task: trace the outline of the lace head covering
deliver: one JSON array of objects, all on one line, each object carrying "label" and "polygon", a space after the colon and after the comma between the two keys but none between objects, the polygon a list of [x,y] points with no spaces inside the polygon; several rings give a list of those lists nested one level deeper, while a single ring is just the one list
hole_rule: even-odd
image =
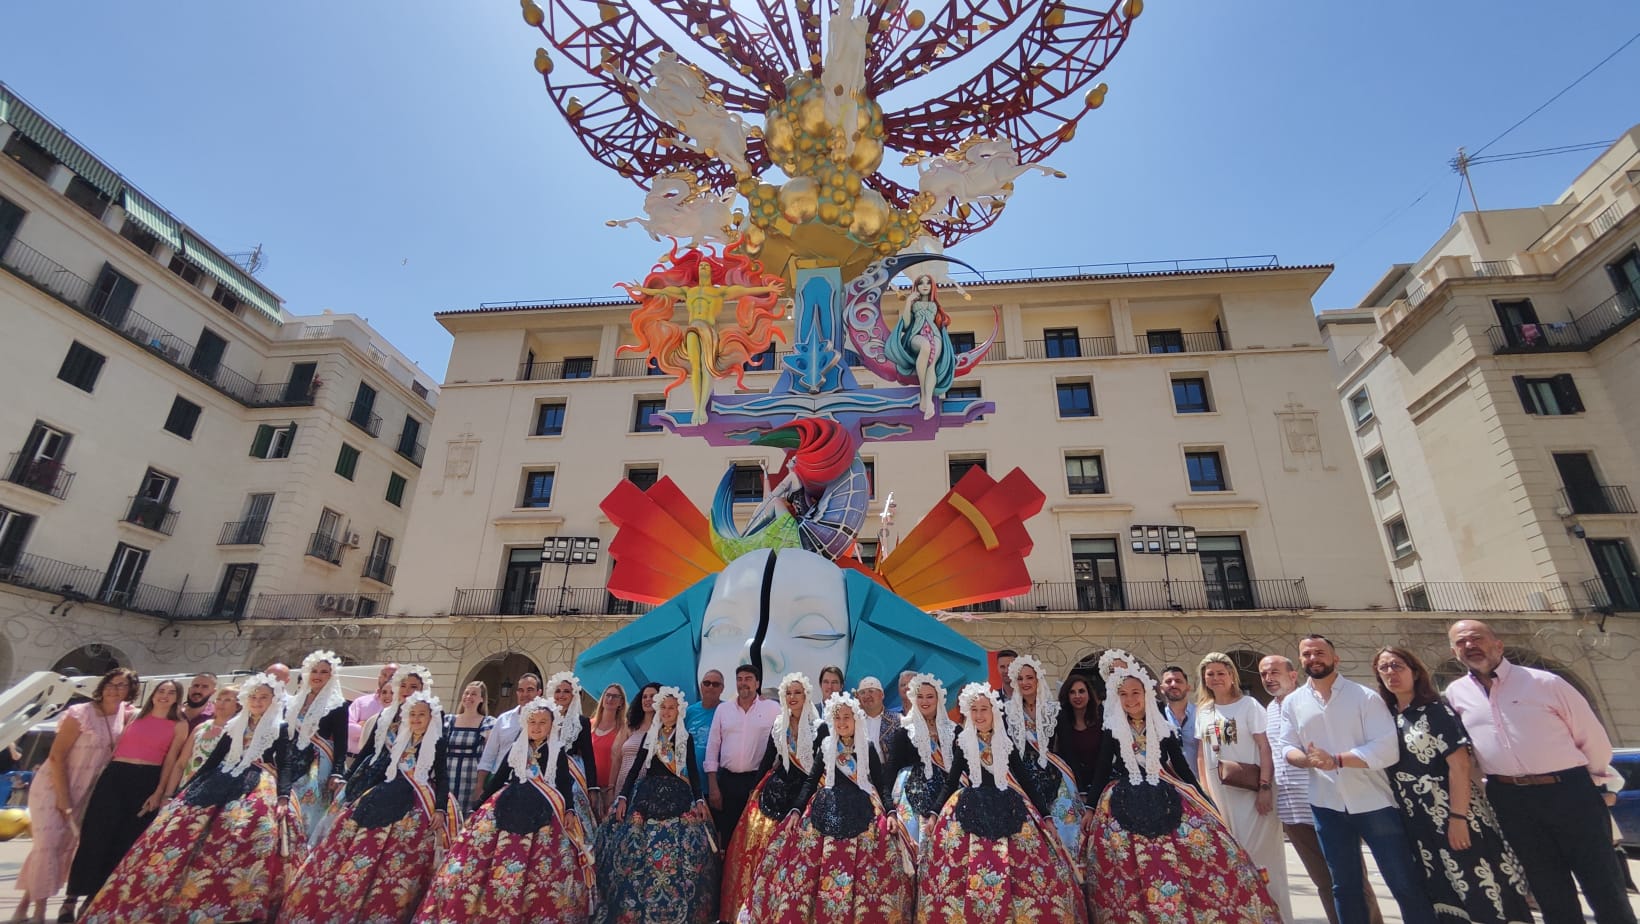
[{"label": "lace head covering", "polygon": [[829,732],[822,748],[825,764],[823,785],[828,788],[833,786],[840,754],[841,739],[837,735],[832,719],[839,710],[848,709],[853,715],[855,727],[852,744],[855,771],[849,777],[864,789],[869,751],[869,736],[866,732],[866,716],[857,699],[842,692],[831,694],[826,701],[821,720],[827,723]]},{"label": "lace head covering", "polygon": [[536,747],[528,741],[527,721],[532,714],[544,710],[551,716],[555,724],[549,733],[547,761],[542,766],[542,773],[549,775],[555,774],[558,756],[564,743],[558,731],[559,719],[555,702],[543,697],[538,697],[520,708],[519,714],[520,730],[508,753],[508,762],[516,779],[522,782],[529,778],[529,771]]},{"label": "lace head covering", "polygon": [[[970,768],[969,785],[974,787],[983,786],[981,768],[990,769],[995,787],[1000,790],[1007,789],[1008,773],[1008,756],[1012,747],[1005,724],[1002,720],[1003,705],[998,694],[985,683],[967,684],[959,694],[959,708],[965,720],[958,737],[958,743]],[[972,705],[981,698],[988,699],[993,710],[993,726],[989,766],[980,761],[980,743],[977,730],[971,721]]]},{"label": "lace head covering", "polygon": [[655,713],[645,737],[646,764],[654,758],[660,747],[659,734],[662,724],[660,717],[660,707],[664,699],[671,698],[678,703],[678,713],[674,727],[672,745],[675,755],[686,755],[689,739],[685,721],[688,705],[683,693],[679,688],[671,686],[662,686],[654,695],[652,701]]},{"label": "lace head covering", "polygon": [[555,717],[554,733],[564,748],[570,748],[577,739],[581,730],[582,705],[581,700],[582,687],[579,679],[572,671],[562,671],[552,675],[547,681],[544,687],[544,696],[551,700],[559,683],[568,682],[571,686],[571,699],[561,714]]},{"label": "lace head covering", "polygon": [[434,684],[431,672],[425,666],[412,664],[400,668],[393,676],[389,686],[390,693],[393,697],[393,703],[385,708],[383,712],[378,714],[374,731],[374,751],[379,751],[386,746],[387,737],[401,715],[403,703],[399,702],[398,691],[400,683],[407,677],[413,675],[421,679],[424,691],[430,691]]},{"label": "lace head covering", "polygon": [[[920,756],[924,777],[931,779],[933,775],[932,754],[934,741],[938,741],[941,751],[948,763],[952,759],[956,725],[948,716],[947,692],[942,683],[931,674],[921,673],[913,676],[908,683],[909,710],[901,719],[901,725],[914,744]],[[932,687],[937,698],[935,728],[930,729],[917,703],[918,690],[924,686]]]},{"label": "lace head covering", "polygon": [[[1131,784],[1158,783],[1160,774],[1160,741],[1167,736],[1177,734],[1177,730],[1162,717],[1155,693],[1156,683],[1146,670],[1129,666],[1115,669],[1107,679],[1107,693],[1104,711],[1104,728],[1111,732],[1116,741]],[[1144,686],[1146,748],[1142,764],[1136,752],[1136,745],[1132,727],[1120,703],[1119,688],[1124,681],[1131,678],[1139,681]]]},{"label": "lace head covering", "polygon": [[[309,654],[301,663],[299,680],[295,690],[285,702],[284,717],[287,734],[293,735],[297,749],[305,749],[310,745],[321,719],[336,708],[345,704],[337,671],[342,665],[341,659],[331,650],[318,650]],[[312,707],[303,716],[302,709],[311,690],[309,675],[312,669],[321,662],[329,662],[333,675],[315,697]]]},{"label": "lace head covering", "polygon": [[1110,648],[1103,652],[1098,660],[1097,671],[1102,681],[1108,684],[1112,671],[1117,669],[1113,662],[1119,660],[1123,661],[1129,667],[1148,675],[1148,673],[1131,653],[1123,649],[1117,648]]},{"label": "lace head covering", "polygon": [[[784,767],[789,769],[794,759],[801,765],[812,759],[815,730],[815,726],[818,721],[815,692],[809,678],[801,672],[787,674],[782,680],[778,688],[779,714],[771,729],[771,737],[779,759]],[[805,700],[796,730],[797,754],[790,753],[787,742],[787,733],[790,728],[790,709],[786,706],[785,699],[789,687],[800,684],[805,694]]]},{"label": "lace head covering", "polygon": [[431,709],[430,722],[416,752],[413,776],[417,782],[426,784],[435,761],[438,742],[443,733],[443,712],[440,700],[432,691],[425,689],[414,694],[401,706],[400,713],[405,725],[393,743],[390,762],[386,772],[386,779],[390,781],[397,777],[399,764],[413,737],[408,728],[409,710],[418,703],[424,703]]},{"label": "lace head covering", "polygon": [[1014,743],[1014,747],[1023,759],[1028,743],[1027,726],[1023,698],[1018,683],[1022,670],[1027,667],[1033,670],[1037,679],[1036,701],[1030,723],[1036,730],[1038,745],[1038,767],[1048,766],[1048,744],[1055,731],[1060,706],[1057,699],[1043,694],[1049,686],[1048,677],[1040,661],[1031,655],[1019,655],[1009,666],[1008,672],[1012,692],[1006,705],[1009,726],[1021,736]]},{"label": "lace head covering", "polygon": [[[270,674],[258,673],[243,683],[238,698],[240,709],[224,728],[223,733],[229,740],[229,749],[221,769],[236,778],[260,759],[277,738],[282,728],[281,717],[277,707],[285,691],[284,684]],[[267,687],[273,695],[272,703],[257,723],[248,743],[244,740],[251,716],[248,707],[250,696],[259,687]]]}]

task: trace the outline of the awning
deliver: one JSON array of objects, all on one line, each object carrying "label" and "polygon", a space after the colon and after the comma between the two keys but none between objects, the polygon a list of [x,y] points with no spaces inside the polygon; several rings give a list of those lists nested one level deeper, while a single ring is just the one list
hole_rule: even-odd
[{"label": "awning", "polygon": [[280,318],[278,301],[235,264],[218,254],[201,240],[184,229],[182,256],[213,277],[220,284],[224,284],[243,300],[255,306],[276,320]]},{"label": "awning", "polygon": [[11,124],[20,134],[39,145],[72,171],[113,199],[119,199],[124,185],[117,173],[99,161],[96,157],[3,86],[0,86],[0,122]]},{"label": "awning", "polygon": [[132,187],[126,187],[122,204],[129,218],[150,232],[177,252],[181,252],[183,248],[182,232],[177,222],[159,206]]}]

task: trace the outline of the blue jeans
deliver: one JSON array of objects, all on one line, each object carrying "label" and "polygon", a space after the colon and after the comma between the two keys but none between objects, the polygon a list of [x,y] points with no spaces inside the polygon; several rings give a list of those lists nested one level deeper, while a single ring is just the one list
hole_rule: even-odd
[{"label": "blue jeans", "polygon": [[1425,891],[1422,868],[1417,861],[1414,848],[1406,835],[1400,810],[1389,808],[1355,814],[1335,811],[1312,805],[1317,836],[1333,880],[1332,898],[1340,924],[1367,924],[1368,916],[1360,851],[1362,841],[1366,842],[1382,875],[1398,903],[1404,924],[1437,924],[1434,909]]}]

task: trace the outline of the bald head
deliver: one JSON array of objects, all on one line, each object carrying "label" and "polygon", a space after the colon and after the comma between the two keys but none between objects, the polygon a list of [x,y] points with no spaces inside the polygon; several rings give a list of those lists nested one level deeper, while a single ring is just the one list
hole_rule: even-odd
[{"label": "bald head", "polygon": [[1268,655],[1259,662],[1259,676],[1267,692],[1278,699],[1282,699],[1297,687],[1299,678],[1296,668],[1290,659],[1281,655]]},{"label": "bald head", "polygon": [[1449,628],[1448,637],[1454,657],[1473,673],[1487,675],[1496,670],[1504,655],[1504,644],[1488,624],[1479,620],[1466,619],[1457,621]]}]

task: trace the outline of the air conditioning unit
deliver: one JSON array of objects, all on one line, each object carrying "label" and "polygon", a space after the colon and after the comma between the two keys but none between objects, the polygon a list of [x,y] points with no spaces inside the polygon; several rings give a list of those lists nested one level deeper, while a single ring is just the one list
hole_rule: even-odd
[{"label": "air conditioning unit", "polygon": [[356,596],[348,596],[341,599],[341,603],[340,610],[345,614],[351,615],[356,613],[359,603],[359,598]]},{"label": "air conditioning unit", "polygon": [[355,531],[351,531],[346,534],[344,538],[344,543],[347,547],[355,549],[360,547],[361,538],[359,532]]},{"label": "air conditioning unit", "polygon": [[337,610],[340,604],[340,598],[334,594],[325,594],[320,596],[317,606],[321,610]]}]

